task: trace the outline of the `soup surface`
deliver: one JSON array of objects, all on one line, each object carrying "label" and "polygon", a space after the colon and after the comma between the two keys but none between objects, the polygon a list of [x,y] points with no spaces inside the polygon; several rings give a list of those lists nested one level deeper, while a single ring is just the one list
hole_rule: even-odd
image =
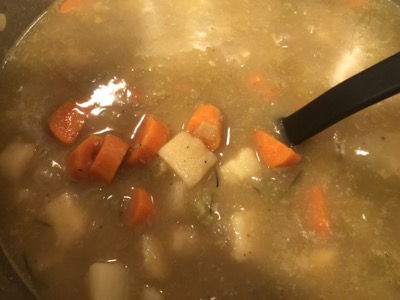
[{"label": "soup surface", "polygon": [[[294,149],[302,161],[289,166],[271,167],[265,163],[255,137],[256,128],[284,142],[279,125],[280,118],[291,113],[340,81],[399,51],[400,47],[400,8],[390,1],[376,0],[295,1],[187,0],[163,1],[141,0],[87,0],[68,7],[68,1],[52,6],[8,56],[1,71],[0,84],[0,146],[1,196],[0,231],[2,245],[29,286],[42,299],[322,299],[393,299],[400,298],[400,185],[400,158],[400,98],[396,96],[344,120]],[[168,143],[147,163],[129,164],[126,158],[119,164],[128,147],[128,157],[134,150],[134,142],[150,114],[167,127]],[[198,138],[184,132],[193,113],[204,104],[212,104],[223,116],[221,146],[211,152]],[[49,122],[74,122],[77,138],[66,146],[49,128]],[[71,170],[71,164],[80,162],[76,150],[91,135],[101,137],[84,161],[90,168],[89,175],[80,167]],[[207,135],[213,139],[220,132],[204,121],[194,136]],[[68,104],[80,110],[77,115],[61,113]],[[110,134],[122,147],[106,146]],[[162,139],[162,131],[156,130],[150,143]],[[96,163],[100,166],[92,177]]]}]

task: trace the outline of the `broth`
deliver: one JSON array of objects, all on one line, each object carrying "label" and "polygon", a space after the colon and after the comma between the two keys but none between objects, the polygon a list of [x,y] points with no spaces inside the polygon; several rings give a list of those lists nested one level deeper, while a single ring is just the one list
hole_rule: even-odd
[{"label": "broth", "polygon": [[[3,191],[0,230],[2,245],[24,278],[41,299],[98,299],[93,264],[100,263],[124,267],[115,271],[123,279],[108,283],[114,299],[306,299],[311,298],[394,299],[400,297],[400,241],[397,236],[399,228],[400,162],[396,150],[400,139],[400,98],[396,96],[352,116],[297,147],[303,159],[299,165],[274,169],[259,161],[250,174],[238,179],[222,171],[228,162],[235,161],[243,149],[254,149],[253,130],[259,127],[280,138],[279,118],[289,114],[340,81],[400,50],[400,8],[388,1],[346,1],[204,1],[92,0],[90,6],[61,14],[58,3],[49,10],[8,56],[1,72],[1,145],[0,164]],[[159,157],[140,167],[122,164],[111,184],[73,178],[66,172],[65,157],[90,134],[112,133],[130,142],[144,114],[152,114],[164,122],[173,137],[182,132],[198,103],[213,103],[224,115],[224,144],[215,151],[217,162],[194,187],[190,187]],[[48,130],[48,119],[55,110],[69,100],[96,102],[97,107],[85,122],[76,142],[68,146],[61,144]],[[145,223],[129,227],[125,222],[134,187],[144,187],[154,198],[155,212]],[[329,236],[323,237],[307,225],[313,209],[304,204],[311,186],[320,186],[325,194]],[[240,166],[246,168],[247,159]]]}]

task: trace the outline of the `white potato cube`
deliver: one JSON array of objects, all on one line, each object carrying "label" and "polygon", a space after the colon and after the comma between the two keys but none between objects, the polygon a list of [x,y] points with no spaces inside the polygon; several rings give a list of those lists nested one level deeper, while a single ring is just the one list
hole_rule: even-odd
[{"label": "white potato cube", "polygon": [[60,246],[66,246],[71,244],[81,238],[85,234],[88,229],[88,223],[87,216],[78,203],[78,199],[68,193],[64,193],[48,203],[45,209],[47,218],[49,223],[53,227],[56,234],[57,242]]},{"label": "white potato cube", "polygon": [[261,167],[259,162],[253,149],[248,147],[240,150],[236,158],[231,160],[227,162],[222,165],[220,171],[222,176],[225,181],[232,183],[237,182],[241,182],[255,177],[259,177],[261,172]]},{"label": "white potato cube", "polygon": [[165,277],[166,273],[166,267],[164,259],[161,245],[156,237],[149,235],[144,235],[142,238],[142,252],[144,264],[144,268],[148,277],[152,279],[161,279]]},{"label": "white potato cube", "polygon": [[126,300],[130,299],[130,294],[129,275],[128,271],[122,264],[118,263],[95,263],[90,266],[88,275],[88,279],[90,295],[90,300]]},{"label": "white potato cube", "polygon": [[191,255],[195,253],[198,248],[198,240],[197,235],[195,231],[192,227],[179,225],[172,232],[172,239],[170,244],[173,251],[180,256]]},{"label": "white potato cube", "polygon": [[159,154],[166,162],[180,177],[188,187],[191,187],[198,183],[213,165],[217,162],[217,158],[215,154],[206,148],[202,141],[186,132],[181,132],[172,139],[159,150]]},{"label": "white potato cube", "polygon": [[254,253],[253,249],[255,245],[254,244],[254,231],[255,227],[254,222],[254,215],[247,211],[241,211],[235,213],[231,218],[231,231],[232,251],[232,255],[238,262],[244,261],[252,257]]},{"label": "white potato cube", "polygon": [[0,168],[3,175],[7,178],[11,180],[15,181],[21,178],[26,171],[34,155],[35,151],[35,145],[21,142],[13,142],[7,145],[3,150],[0,155]]}]

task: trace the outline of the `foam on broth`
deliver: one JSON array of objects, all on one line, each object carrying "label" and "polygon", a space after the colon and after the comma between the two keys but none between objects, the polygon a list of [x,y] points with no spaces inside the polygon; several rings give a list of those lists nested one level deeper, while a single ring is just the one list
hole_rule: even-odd
[{"label": "foam on broth", "polygon": [[[399,297],[400,243],[396,234],[400,228],[399,180],[400,170],[396,149],[399,143],[400,104],[398,95],[353,116],[295,148],[304,158],[300,165],[275,171],[263,165],[261,175],[237,184],[230,184],[221,180],[220,167],[235,157],[242,148],[253,147],[252,132],[256,126],[278,134],[278,119],[292,112],[338,82],[400,50],[400,9],[389,1],[368,1],[358,8],[355,1],[226,1],[159,1],[97,0],[90,9],[62,14],[53,6],[9,55],[0,78],[1,102],[1,149],[18,140],[35,146],[35,152],[28,169],[18,181],[11,181],[6,173],[1,183],[3,189],[0,232],[3,245],[21,271],[43,299],[89,299],[87,278],[90,266],[98,262],[118,262],[127,268],[131,299],[140,299],[149,287],[164,299],[189,299],[342,298],[344,293],[349,298],[395,298]],[[224,146],[217,151],[218,164],[198,185],[190,189],[158,158],[146,167],[138,168],[123,166],[110,186],[72,179],[65,173],[65,155],[75,146],[62,146],[48,131],[47,122],[51,113],[65,101],[101,98],[103,108],[89,118],[77,143],[90,134],[111,131],[128,140],[143,114],[151,113],[163,120],[174,135],[180,132],[199,102],[211,102],[223,111],[227,128]],[[78,196],[78,205],[85,217],[85,230],[79,238],[70,243],[60,241],[47,218],[48,204],[65,192]],[[303,224],[308,212],[302,203],[308,187],[314,184],[322,186],[327,194],[331,238],[321,240]],[[135,228],[126,227],[122,220],[129,200],[131,186],[146,187],[153,195],[157,211],[149,223]],[[243,213],[251,224],[251,247],[244,259],[232,256],[234,241],[232,220]],[[143,256],[143,237],[156,240],[162,250],[157,264],[163,270],[157,275],[147,268]]]}]

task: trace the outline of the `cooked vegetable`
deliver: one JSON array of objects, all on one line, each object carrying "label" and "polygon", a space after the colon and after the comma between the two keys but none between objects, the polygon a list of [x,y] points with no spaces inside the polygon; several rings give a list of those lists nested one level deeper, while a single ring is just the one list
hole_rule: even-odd
[{"label": "cooked vegetable", "polygon": [[77,241],[87,233],[88,218],[86,214],[80,206],[77,197],[69,193],[64,193],[53,199],[45,206],[45,217],[47,222],[53,227],[56,237],[57,244],[63,246],[67,246]]},{"label": "cooked vegetable", "polygon": [[73,101],[68,101],[58,108],[50,117],[49,122],[49,126],[50,130],[55,137],[61,142],[68,145],[73,143],[77,138],[89,114],[90,108],[81,105],[77,102]]},{"label": "cooked vegetable", "polygon": [[67,13],[71,11],[76,10],[83,9],[88,7],[91,0],[64,0],[64,2],[60,5],[59,10],[62,13]]},{"label": "cooked vegetable", "polygon": [[253,73],[255,74],[251,74],[247,80],[246,85],[248,90],[252,92],[258,96],[268,100],[275,96],[277,92],[275,86],[262,75],[259,73]]},{"label": "cooked vegetable", "polygon": [[136,186],[133,190],[132,197],[127,217],[127,223],[131,225],[135,225],[143,223],[149,219],[154,213],[155,209],[153,197],[144,189]]},{"label": "cooked vegetable", "polygon": [[130,152],[127,158],[127,163],[132,164],[146,164],[156,157],[160,148],[166,144],[170,136],[168,128],[160,121],[152,115],[146,115],[143,120],[136,132],[131,146]]},{"label": "cooked vegetable", "polygon": [[147,277],[154,279],[162,279],[166,274],[166,267],[164,259],[164,252],[158,239],[152,235],[146,234],[142,236],[142,248],[143,262],[144,268],[146,272]]},{"label": "cooked vegetable", "polygon": [[286,167],[291,166],[297,164],[301,161],[301,156],[292,149],[276,139],[272,136],[265,132],[260,129],[255,129],[255,142],[256,150],[259,156],[264,163],[269,166],[274,168],[281,167]]},{"label": "cooked vegetable", "polygon": [[367,2],[367,0],[349,0],[349,8],[355,9],[359,9],[363,7]]},{"label": "cooked vegetable", "polygon": [[231,183],[243,181],[256,177],[259,177],[261,172],[260,163],[257,158],[253,149],[248,147],[240,150],[236,158],[231,160],[227,162],[222,165],[220,170],[224,180]]},{"label": "cooked vegetable", "polygon": [[88,274],[88,280],[90,296],[90,300],[127,300],[131,299],[130,283],[128,270],[120,263],[116,262],[110,263],[95,263],[90,266]]},{"label": "cooked vegetable", "polygon": [[16,141],[10,143],[4,148],[0,154],[0,170],[3,176],[9,180],[16,181],[21,178],[28,168],[35,153],[35,145],[21,142],[23,141]]},{"label": "cooked vegetable", "polygon": [[160,149],[159,154],[166,162],[180,177],[187,185],[189,187],[191,187],[198,183],[208,171],[217,161],[217,157],[197,138],[185,132],[181,132]]},{"label": "cooked vegetable", "polygon": [[90,177],[90,169],[94,160],[96,157],[103,143],[103,137],[95,135],[91,135],[86,139],[68,154],[66,160],[66,168],[68,173],[73,177],[79,179],[86,179]]},{"label": "cooked vegetable", "polygon": [[231,233],[232,251],[232,255],[236,260],[240,262],[246,260],[250,258],[252,254],[253,245],[254,225],[254,217],[252,213],[248,211],[241,211],[233,214],[231,218]]},{"label": "cooked vegetable", "polygon": [[215,106],[211,104],[200,104],[195,111],[186,125],[186,129],[189,133],[203,141],[204,144],[212,151],[216,150],[220,145],[222,140],[223,134],[223,116],[220,110]]},{"label": "cooked vegetable", "polygon": [[103,143],[99,151],[90,168],[90,173],[93,177],[102,182],[111,183],[116,173],[126,154],[129,147],[127,143],[115,135],[109,134],[104,137]]},{"label": "cooked vegetable", "polygon": [[327,208],[327,200],[323,190],[321,186],[315,185],[310,188],[309,192],[306,196],[307,208],[307,215],[306,219],[308,228],[318,236],[325,239],[331,237],[331,232],[328,219]]}]

